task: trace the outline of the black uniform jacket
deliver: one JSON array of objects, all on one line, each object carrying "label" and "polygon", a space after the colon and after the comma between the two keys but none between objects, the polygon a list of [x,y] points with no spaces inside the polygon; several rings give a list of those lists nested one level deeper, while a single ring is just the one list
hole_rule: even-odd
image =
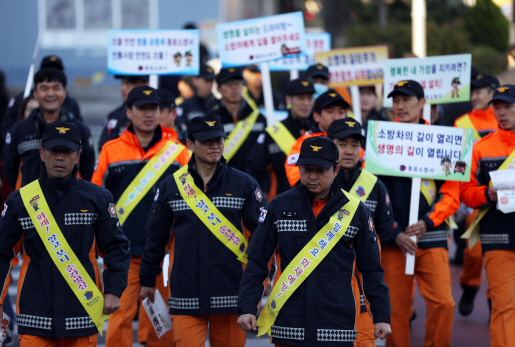
[{"label": "black uniform jacket", "polygon": [[[18,262],[17,254],[23,246],[23,261],[18,284],[18,308],[17,322],[20,334],[26,334],[58,339],[94,335],[97,330],[83,307],[53,262],[34,226],[22,201],[19,190],[9,195],[4,205],[3,217],[0,221],[0,278],[2,285],[2,298],[6,295],[9,285],[9,272]],[[124,235],[115,213],[110,214],[110,205],[114,203],[113,197],[107,190],[75,177],[61,180],[46,177],[46,172],[43,168],[40,183],[46,200],[59,227],[70,246],[90,276],[102,291],[120,297],[127,285],[127,281],[130,258],[128,251],[128,241]],[[106,267],[101,277],[101,270],[95,258],[97,250],[104,254],[104,263]]]},{"label": "black uniform jacket", "polygon": [[[318,266],[290,297],[281,310],[272,329],[272,343],[299,346],[352,346],[356,337],[355,325],[356,303],[352,287],[352,280],[354,264],[362,274],[366,300],[369,301],[374,323],[390,321],[390,304],[387,287],[383,279],[384,271],[380,264],[379,248],[369,209],[361,202],[348,228],[340,240]],[[335,182],[329,199],[316,219],[312,211],[312,196],[307,188],[297,183],[291,190],[277,196],[265,207],[266,217],[252,237],[248,252],[249,260],[241,282],[238,301],[240,314],[250,313],[255,314],[263,293],[263,281],[268,277],[268,261],[273,255],[277,247],[281,258],[281,268],[282,272],[300,251],[348,200]]]},{"label": "black uniform jacket", "polygon": [[194,117],[207,115],[212,108],[217,104],[217,100],[212,94],[207,98],[201,98],[195,93],[193,97],[187,99],[177,107],[177,113],[178,117],[182,117],[186,124]]},{"label": "black uniform jacket", "polygon": [[[258,138],[251,152],[252,156],[248,158],[247,172],[251,173],[263,189],[268,186],[268,167],[271,162],[275,173],[277,183],[276,194],[280,194],[292,188],[287,179],[284,165],[287,156],[266,130]],[[287,118],[281,121],[295,139],[299,138],[303,134],[303,130],[310,130],[306,123],[302,124],[299,120],[293,118],[290,111]]]},{"label": "black uniform jacket", "polygon": [[[47,124],[43,119],[39,108],[32,111],[28,118],[15,124],[6,135],[3,153],[3,171],[7,181],[15,189],[19,171],[21,171],[21,187],[22,187],[38,178],[42,164],[40,157],[39,149],[41,144],[41,139]],[[80,130],[81,136],[81,146],[82,152],[79,163],[79,171],[82,178],[90,182],[94,170],[95,160],[95,155],[90,131],[87,125],[81,121],[74,118],[71,113],[62,109],[59,120],[76,124]]]},{"label": "black uniform jacket", "polygon": [[[176,315],[224,314],[237,312],[237,298],[240,280],[243,272],[243,266],[234,253],[221,243],[199,219],[182,198],[173,176],[169,176],[160,186],[148,218],[147,227],[147,245],[142,259],[140,271],[140,285],[154,288],[156,277],[162,270],[160,263],[165,255],[165,248],[170,236],[171,227],[175,238],[174,260],[170,276],[170,287],[172,295],[169,300],[170,313]],[[251,177],[220,162],[211,180],[206,185],[196,172],[194,155],[189,164],[188,170],[194,179],[195,185],[201,189],[206,186],[205,194],[228,220],[243,234],[242,220],[244,225],[251,233],[256,229],[260,210],[264,204],[263,195],[256,181]]]},{"label": "black uniform jacket", "polygon": [[[377,179],[376,183],[373,188],[364,204],[369,208],[374,222],[375,228],[380,240],[381,244],[386,244],[391,238],[393,234],[393,225],[394,227],[393,213],[390,198],[387,189],[381,180]],[[346,181],[343,168],[340,170],[336,178],[339,184],[345,191],[349,192],[361,174],[361,161],[353,169],[350,177],[348,181]]]},{"label": "black uniform jacket", "polygon": [[102,132],[99,138],[98,149],[100,151],[104,144],[109,141],[118,138],[120,134],[124,132],[127,126],[130,122],[130,119],[126,115],[126,103],[124,102],[117,108],[108,114],[103,127]]},{"label": "black uniform jacket", "polygon": [[[267,125],[266,118],[260,113],[249,134],[239,149],[229,162],[228,165],[246,173],[247,160],[253,155],[252,149],[257,140],[258,136],[264,131]],[[211,110],[211,114],[219,116],[224,126],[225,132],[229,135],[236,125],[234,122],[232,115],[226,108],[222,100],[219,100],[216,106]],[[242,98],[240,111],[238,113],[238,121],[245,119],[254,111]],[[252,171],[247,173],[253,175]]]},{"label": "black uniform jacket", "polygon": [[[392,246],[396,247],[395,238],[399,233],[404,231],[409,225],[409,217],[411,202],[411,192],[412,182],[410,178],[403,177],[383,176],[378,176],[386,187],[390,195],[394,218],[394,223],[395,227],[391,238],[386,244],[382,243],[383,246]],[[427,230],[419,239],[417,244],[419,248],[426,249],[438,247],[448,248],[448,240],[446,226],[445,222],[434,227],[435,223],[428,217],[434,210],[436,203],[441,199],[443,194],[440,191],[445,181],[434,180],[437,190],[436,199],[434,205],[429,205],[422,192],[420,193],[419,212],[419,220],[424,220],[427,225]]]}]

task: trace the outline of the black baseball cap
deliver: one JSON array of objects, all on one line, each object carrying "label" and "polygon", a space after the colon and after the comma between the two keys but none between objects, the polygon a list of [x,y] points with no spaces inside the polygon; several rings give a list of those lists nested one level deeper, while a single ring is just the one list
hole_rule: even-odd
[{"label": "black baseball cap", "polygon": [[345,101],[345,99],[338,93],[334,90],[333,89],[329,89],[329,90],[321,94],[315,101],[314,108],[312,109],[317,110],[319,110],[325,108],[326,108],[332,104],[342,104],[345,109],[350,107],[349,103]]},{"label": "black baseball cap", "polygon": [[64,67],[61,59],[57,56],[53,55],[48,55],[50,56],[45,56],[42,60],[40,65],[40,69],[49,68],[53,68],[57,69],[61,71],[64,71]]},{"label": "black baseball cap", "polygon": [[309,66],[307,70],[306,75],[308,78],[323,77],[329,79],[329,69],[325,65],[318,63],[317,64]]},{"label": "black baseball cap", "polygon": [[215,72],[213,68],[210,66],[206,64],[204,64],[200,66],[200,70],[198,78],[199,77],[200,77],[206,80],[214,80],[215,76]]},{"label": "black baseball cap", "polygon": [[507,84],[504,85],[495,89],[492,99],[489,103],[489,104],[495,101],[502,101],[508,103],[515,103],[515,85]]},{"label": "black baseball cap", "polygon": [[339,119],[332,121],[328,129],[327,136],[331,140],[335,138],[342,139],[351,136],[356,136],[361,139],[365,139],[361,131],[361,127],[360,123],[352,118],[346,118],[342,119]]},{"label": "black baseball cap", "polygon": [[471,90],[485,88],[490,87],[493,89],[500,87],[500,85],[499,81],[495,76],[487,74],[479,74],[476,79],[471,82]]},{"label": "black baseball cap", "polygon": [[225,133],[223,125],[219,117],[214,115],[209,115],[205,116],[199,116],[192,118],[189,122],[187,126],[187,132],[192,135],[196,140],[203,141],[218,137],[228,138],[227,134]]},{"label": "black baseball cap", "polygon": [[176,107],[175,100],[175,95],[165,88],[159,88],[157,91],[160,103],[160,107],[164,108],[169,107],[174,108]]},{"label": "black baseball cap", "polygon": [[397,94],[402,94],[410,96],[415,95],[419,96],[423,98],[425,97],[424,89],[422,87],[419,83],[413,80],[402,80],[404,81],[399,81],[394,87],[393,91],[388,94],[388,98],[392,97]]},{"label": "black baseball cap", "polygon": [[334,142],[325,136],[314,137],[306,138],[302,143],[299,157],[296,163],[296,166],[305,165],[317,165],[325,168],[329,168],[338,163],[339,157],[339,150]]},{"label": "black baseball cap", "polygon": [[314,87],[314,84],[309,80],[305,78],[299,78],[290,81],[287,90],[287,95],[295,95],[305,93],[309,93],[313,94],[317,92],[316,91]]},{"label": "black baseball cap", "polygon": [[252,64],[250,65],[246,65],[244,69],[249,71],[253,73],[260,72],[260,70],[259,70],[257,65],[256,64]]},{"label": "black baseball cap", "polygon": [[127,104],[130,108],[131,105],[140,106],[148,104],[154,104],[161,105],[157,90],[149,86],[137,86],[130,91],[127,97]]},{"label": "black baseball cap", "polygon": [[60,146],[66,147],[75,152],[76,152],[80,149],[81,141],[81,137],[80,132],[78,126],[74,124],[61,121],[58,121],[50,123],[46,125],[44,133],[43,133],[41,146],[46,150],[52,149],[52,148]]},{"label": "black baseball cap", "polygon": [[243,69],[236,67],[232,68],[224,68],[220,70],[220,71],[216,77],[216,81],[218,85],[220,85],[227,81],[233,79],[235,79],[244,80],[242,70]]}]

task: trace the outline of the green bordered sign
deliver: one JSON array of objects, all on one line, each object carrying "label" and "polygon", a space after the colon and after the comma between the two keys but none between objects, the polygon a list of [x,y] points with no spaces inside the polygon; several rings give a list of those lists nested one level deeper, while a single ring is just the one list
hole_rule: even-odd
[{"label": "green bordered sign", "polygon": [[365,169],[373,174],[406,177],[417,177],[431,179],[461,181],[469,181],[473,142],[473,129],[400,123],[379,121],[369,121],[368,125]]}]

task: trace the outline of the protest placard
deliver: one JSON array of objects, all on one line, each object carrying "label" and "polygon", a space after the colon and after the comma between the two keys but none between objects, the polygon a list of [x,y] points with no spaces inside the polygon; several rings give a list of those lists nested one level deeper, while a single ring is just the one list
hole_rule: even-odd
[{"label": "protest placard", "polygon": [[108,72],[112,74],[121,75],[199,75],[199,37],[198,30],[108,30]]},{"label": "protest placard", "polygon": [[300,55],[305,53],[306,47],[305,32],[303,19],[301,11],[285,14],[258,18],[219,24],[216,25],[219,56],[223,67],[230,67],[261,63],[270,61],[285,57]]},{"label": "protest placard", "polygon": [[286,57],[270,62],[269,66],[271,71],[307,70],[308,67],[315,64],[315,53],[329,51],[331,46],[331,35],[328,33],[305,33],[306,47],[305,55],[299,55],[292,57]]},{"label": "protest placard", "polygon": [[384,71],[384,65],[388,57],[388,50],[387,46],[371,46],[367,47],[357,47],[353,48],[335,49],[327,52],[315,53],[315,59],[316,63],[320,63],[328,67],[330,76],[330,83],[331,87],[355,86],[368,86],[380,83],[383,83]]},{"label": "protest placard", "polygon": [[[384,91],[384,95],[387,96],[398,82],[405,80],[414,80],[420,83],[424,89],[426,101],[430,104],[437,104],[470,101],[471,63],[471,54],[461,54],[457,55],[436,56],[421,59],[417,58],[390,59],[385,62]],[[384,98],[384,107],[392,107],[392,98]]]},{"label": "protest placard", "polygon": [[471,162],[473,139],[473,129],[438,126],[429,126],[414,124],[379,121],[368,121],[367,141],[366,170],[375,174],[404,177],[418,177],[428,179],[465,181],[470,181]]}]

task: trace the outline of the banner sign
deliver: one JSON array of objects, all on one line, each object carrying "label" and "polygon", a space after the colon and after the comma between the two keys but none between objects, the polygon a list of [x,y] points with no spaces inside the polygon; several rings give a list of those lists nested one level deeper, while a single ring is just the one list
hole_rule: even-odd
[{"label": "banner sign", "polygon": [[329,51],[331,46],[331,35],[328,33],[305,33],[306,45],[306,55],[302,56],[288,57],[282,58],[271,62],[269,66],[270,71],[288,71],[293,69],[302,71],[308,69],[308,67],[315,64],[315,53]]},{"label": "banner sign", "polygon": [[362,47],[339,49],[335,49],[328,52],[316,53],[315,58],[316,63],[321,63],[329,68],[330,80],[330,86],[335,87],[350,86],[355,85],[362,86],[366,86],[383,83],[384,73],[384,64],[388,58],[388,50],[387,46],[370,46],[368,47]]},{"label": "banner sign", "polygon": [[191,75],[199,75],[199,35],[198,30],[108,30],[108,73],[118,75]]},{"label": "banner sign", "polygon": [[392,176],[459,181],[470,181],[470,175],[473,141],[473,129],[440,126],[412,124],[382,121],[369,121],[368,124],[365,169],[373,174]]},{"label": "banner sign", "polygon": [[405,80],[414,80],[420,83],[424,89],[426,101],[430,104],[436,104],[470,101],[471,65],[471,54],[438,56],[425,58],[415,58],[393,59],[387,60],[385,66],[384,97],[384,107],[392,107],[392,98],[385,98],[393,89],[398,82]]},{"label": "banner sign", "polygon": [[233,22],[218,24],[216,26],[219,56],[223,67],[229,67],[256,64],[274,60],[285,57],[305,54],[306,50],[306,45],[304,24],[302,12],[296,12],[285,14],[272,16]]}]

